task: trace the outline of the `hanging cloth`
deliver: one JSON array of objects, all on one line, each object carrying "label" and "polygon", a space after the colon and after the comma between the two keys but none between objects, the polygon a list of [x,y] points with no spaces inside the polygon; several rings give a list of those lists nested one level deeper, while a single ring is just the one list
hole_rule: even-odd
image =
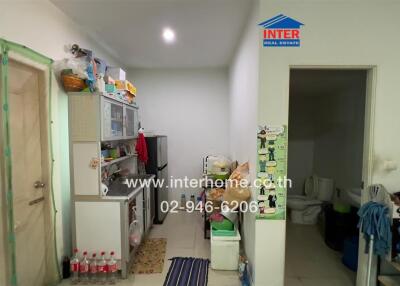
[{"label": "hanging cloth", "polygon": [[139,160],[145,164],[147,164],[148,159],[147,146],[145,138],[143,132],[139,132],[137,141],[135,149],[138,155]]}]

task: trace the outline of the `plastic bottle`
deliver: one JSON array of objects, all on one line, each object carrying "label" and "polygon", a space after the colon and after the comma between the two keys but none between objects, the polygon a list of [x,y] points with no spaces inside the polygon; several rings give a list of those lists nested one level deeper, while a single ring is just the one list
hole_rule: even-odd
[{"label": "plastic bottle", "polygon": [[78,253],[78,249],[75,248],[74,251],[74,255],[70,261],[71,282],[71,284],[78,284],[79,282],[79,262]]},{"label": "plastic bottle", "polygon": [[98,283],[103,285],[106,284],[107,280],[107,263],[105,259],[105,253],[103,250],[101,253],[101,258],[98,262],[97,267],[97,279]]},{"label": "plastic bottle", "polygon": [[186,195],[182,193],[181,196],[181,202],[180,209],[185,209],[186,207]]},{"label": "plastic bottle", "polygon": [[190,199],[193,203],[194,207],[196,206],[196,201],[195,196],[193,193],[190,197]]},{"label": "plastic bottle", "polygon": [[89,269],[90,282],[94,284],[97,282],[97,264],[96,253],[93,253],[92,256],[92,258],[90,262]]},{"label": "plastic bottle", "polygon": [[108,268],[108,283],[111,284],[115,284],[116,282],[117,270],[117,262],[114,258],[114,251],[111,251],[110,254],[110,258],[107,264]]},{"label": "plastic bottle", "polygon": [[80,282],[83,284],[88,284],[89,282],[89,265],[90,263],[87,257],[87,251],[84,251],[83,253],[83,257],[79,265],[79,272]]}]

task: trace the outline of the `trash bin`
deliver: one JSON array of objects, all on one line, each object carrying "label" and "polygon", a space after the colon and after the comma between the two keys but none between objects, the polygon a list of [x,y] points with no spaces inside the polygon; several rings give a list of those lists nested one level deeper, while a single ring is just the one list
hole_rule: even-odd
[{"label": "trash bin", "polygon": [[343,249],[344,240],[349,237],[354,235],[355,229],[357,233],[357,215],[353,209],[340,212],[334,209],[333,205],[328,205],[325,209],[325,242],[327,246],[337,251],[342,251]]},{"label": "trash bin", "polygon": [[211,268],[217,270],[238,270],[239,258],[239,246],[241,238],[240,234],[237,230],[235,236],[215,236],[211,230]]}]

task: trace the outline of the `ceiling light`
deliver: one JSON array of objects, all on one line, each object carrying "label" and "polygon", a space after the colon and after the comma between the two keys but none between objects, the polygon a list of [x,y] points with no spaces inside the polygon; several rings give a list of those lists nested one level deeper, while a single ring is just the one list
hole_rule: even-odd
[{"label": "ceiling light", "polygon": [[171,43],[175,42],[176,36],[175,37],[175,32],[170,28],[164,28],[163,31],[163,35],[162,33],[165,42],[167,43]]}]

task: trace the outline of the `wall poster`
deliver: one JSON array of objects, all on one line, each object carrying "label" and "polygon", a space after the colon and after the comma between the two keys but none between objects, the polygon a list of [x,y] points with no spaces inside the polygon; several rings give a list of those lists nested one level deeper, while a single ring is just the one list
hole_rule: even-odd
[{"label": "wall poster", "polygon": [[257,136],[257,182],[256,197],[258,205],[257,219],[286,220],[286,203],[287,181],[287,126],[266,126],[259,126],[259,130]]}]

